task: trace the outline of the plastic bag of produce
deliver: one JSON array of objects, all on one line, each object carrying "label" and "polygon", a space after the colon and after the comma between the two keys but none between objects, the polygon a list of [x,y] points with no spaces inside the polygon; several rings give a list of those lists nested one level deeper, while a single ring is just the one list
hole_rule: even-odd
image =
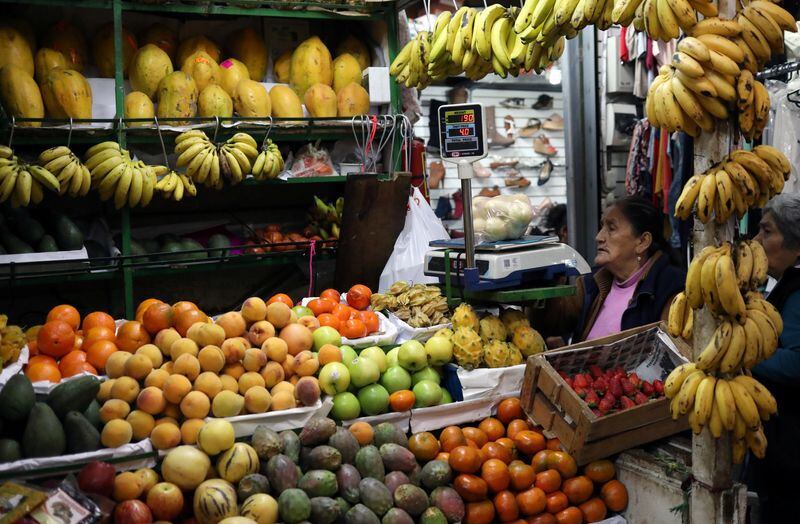
[{"label": "plastic bag of produce", "polygon": [[409,201],[405,224],[395,243],[393,251],[380,276],[379,283],[379,291],[387,291],[396,281],[405,281],[411,283],[426,283],[437,282],[437,278],[424,276],[424,265],[425,255],[429,248],[429,242],[436,240],[449,239],[449,235],[419,190],[415,187]]},{"label": "plastic bag of produce", "polygon": [[529,198],[525,195],[501,195],[494,197],[474,197],[472,205],[475,243],[517,239],[523,237],[534,215]]}]

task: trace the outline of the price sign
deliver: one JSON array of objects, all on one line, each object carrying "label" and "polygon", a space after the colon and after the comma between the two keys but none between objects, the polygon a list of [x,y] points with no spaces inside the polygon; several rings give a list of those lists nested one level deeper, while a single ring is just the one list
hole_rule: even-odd
[{"label": "price sign", "polygon": [[485,122],[483,116],[483,107],[479,104],[456,104],[443,106],[439,110],[439,119],[441,154],[442,158],[460,162],[467,162],[474,161],[485,156],[486,152],[486,137]]}]

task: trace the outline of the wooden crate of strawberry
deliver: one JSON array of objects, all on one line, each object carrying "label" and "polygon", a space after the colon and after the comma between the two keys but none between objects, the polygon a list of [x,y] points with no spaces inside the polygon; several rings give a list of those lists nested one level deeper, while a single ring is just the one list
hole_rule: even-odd
[{"label": "wooden crate of strawberry", "polygon": [[688,429],[686,417],[674,421],[670,416],[669,403],[663,392],[663,381],[674,367],[687,361],[688,348],[684,343],[669,336],[664,323],[655,323],[607,337],[532,356],[528,359],[521,397],[522,404],[527,416],[559,438],[566,450],[582,464]]}]

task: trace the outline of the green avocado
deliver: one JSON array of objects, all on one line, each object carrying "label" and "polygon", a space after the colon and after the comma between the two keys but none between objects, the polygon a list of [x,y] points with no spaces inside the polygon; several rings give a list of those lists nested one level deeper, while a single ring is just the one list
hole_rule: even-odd
[{"label": "green avocado", "polygon": [[46,234],[41,237],[38,243],[37,248],[37,252],[54,252],[59,251],[58,246],[54,238],[50,234]]},{"label": "green avocado", "polygon": [[18,254],[33,253],[34,251],[32,247],[7,229],[4,228],[0,230],[0,240],[9,254]]},{"label": "green avocado", "polygon": [[37,401],[31,411],[22,438],[24,455],[29,458],[56,456],[64,454],[66,447],[66,438],[63,427],[52,409],[45,403]]},{"label": "green avocado", "polygon": [[221,257],[227,254],[227,249],[225,249],[230,247],[230,241],[226,235],[220,234],[213,234],[209,239],[208,244],[208,248],[214,248],[214,250],[209,252],[209,257]]},{"label": "green avocado", "polygon": [[54,236],[58,245],[61,250],[78,250],[82,248],[84,243],[84,235],[73,221],[66,216],[60,214],[55,217],[54,224]]},{"label": "green avocado", "polygon": [[19,237],[30,245],[36,245],[45,234],[45,230],[41,223],[35,219],[29,217],[16,223],[16,231]]}]

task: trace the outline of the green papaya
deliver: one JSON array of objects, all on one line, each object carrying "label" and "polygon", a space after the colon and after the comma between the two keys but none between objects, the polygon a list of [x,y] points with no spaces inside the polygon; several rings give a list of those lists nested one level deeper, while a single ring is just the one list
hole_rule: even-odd
[{"label": "green papaya", "polygon": [[27,418],[35,403],[35,393],[31,382],[25,374],[20,373],[11,377],[0,392],[0,418],[10,421],[19,421]]},{"label": "green papaya", "polygon": [[38,401],[33,407],[29,416],[23,435],[22,444],[25,457],[30,458],[45,457],[63,455],[66,450],[66,437],[62,426],[57,416],[48,404]]},{"label": "green papaya", "polygon": [[47,402],[57,416],[62,419],[71,411],[76,411],[81,412],[85,411],[96,397],[100,387],[100,382],[97,378],[90,376],[83,376],[62,383],[57,386],[50,393],[48,397]]}]

